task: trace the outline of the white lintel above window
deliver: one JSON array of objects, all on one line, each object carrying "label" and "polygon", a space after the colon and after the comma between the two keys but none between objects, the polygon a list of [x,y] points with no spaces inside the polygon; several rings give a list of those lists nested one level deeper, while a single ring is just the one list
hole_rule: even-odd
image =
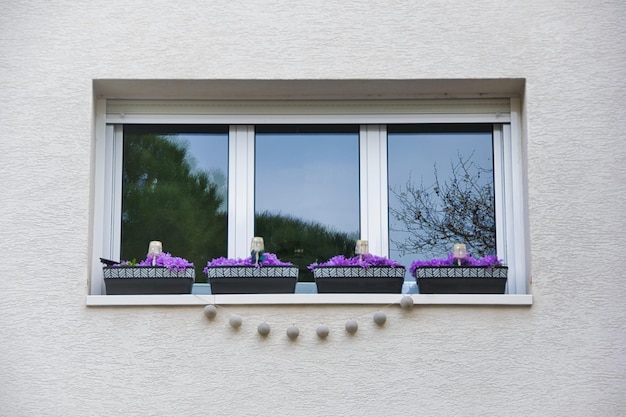
[{"label": "white lintel above window", "polygon": [[347,123],[355,124],[418,123],[510,123],[510,99],[461,99],[459,100],[390,100],[368,101],[232,101],[228,100],[210,101],[151,101],[129,100],[108,100],[106,106],[106,123],[209,123],[232,124],[303,123],[313,124],[318,123],[328,124]]}]

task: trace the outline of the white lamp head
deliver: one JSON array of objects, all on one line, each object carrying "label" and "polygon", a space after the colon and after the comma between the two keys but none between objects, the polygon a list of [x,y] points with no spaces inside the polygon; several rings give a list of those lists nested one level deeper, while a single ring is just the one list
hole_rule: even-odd
[{"label": "white lamp head", "polygon": [[260,252],[264,251],[264,242],[262,237],[253,237],[251,243],[251,251],[254,252]]}]

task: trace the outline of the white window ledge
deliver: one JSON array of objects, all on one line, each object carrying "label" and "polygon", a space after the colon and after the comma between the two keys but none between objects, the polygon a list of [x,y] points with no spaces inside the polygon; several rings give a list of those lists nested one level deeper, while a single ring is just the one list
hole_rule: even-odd
[{"label": "white window ledge", "polygon": [[404,295],[412,297],[415,305],[491,305],[530,306],[533,302],[533,295],[485,294],[360,294],[251,294],[229,295],[193,294],[168,294],[164,295],[87,295],[86,306],[185,306],[214,304],[219,305],[382,305],[399,304]]}]

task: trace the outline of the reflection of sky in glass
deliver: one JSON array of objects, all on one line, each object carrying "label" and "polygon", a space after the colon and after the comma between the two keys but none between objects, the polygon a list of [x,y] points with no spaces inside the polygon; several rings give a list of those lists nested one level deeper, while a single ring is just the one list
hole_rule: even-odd
[{"label": "reflection of sky in glass", "polygon": [[349,233],[359,232],[359,179],[358,134],[331,134],[327,133],[307,134],[282,134],[262,133],[256,135],[256,160],[255,213],[261,213],[267,211],[273,214],[279,214],[319,223],[334,230]]},{"label": "reflection of sky in glass", "polygon": [[227,192],[228,154],[228,134],[185,133],[176,135],[177,139],[186,144],[188,152],[188,160],[194,170],[206,172],[212,182],[217,183],[220,195],[223,199],[223,210],[227,206]]},{"label": "reflection of sky in glass", "polygon": [[195,169],[207,171],[217,169],[221,171],[225,174],[227,173],[228,157],[228,136],[224,134],[180,134],[176,136],[181,140],[187,143],[188,147],[188,154],[192,156],[195,163]]},{"label": "reflection of sky in glass", "polygon": [[[388,161],[389,189],[402,190],[409,179],[418,186],[423,183],[428,188],[435,182],[434,166],[436,165],[440,182],[449,179],[452,172],[451,164],[459,161],[459,154],[465,158],[473,154],[472,161],[480,167],[492,169],[492,163],[493,154],[491,133],[399,133],[388,135]],[[406,233],[390,230],[390,256],[408,267],[413,260],[435,257],[445,257],[447,253],[413,253],[402,256],[398,250],[394,248],[393,241],[401,241]],[[390,213],[389,220],[391,228],[402,228]],[[395,208],[398,202],[390,191],[389,196],[389,205]],[[483,183],[494,180],[485,174]],[[450,242],[450,250],[454,242]]]}]

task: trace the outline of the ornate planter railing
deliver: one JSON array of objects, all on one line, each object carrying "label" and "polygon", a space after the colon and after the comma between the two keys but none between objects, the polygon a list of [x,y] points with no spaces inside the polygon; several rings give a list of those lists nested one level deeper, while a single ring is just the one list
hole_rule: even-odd
[{"label": "ornate planter railing", "polygon": [[441,266],[439,267],[420,267],[415,270],[415,275],[418,287],[420,293],[425,294],[441,293],[446,294],[504,294],[508,275],[508,267],[504,266],[485,267],[483,266]]},{"label": "ornate planter railing", "polygon": [[257,294],[280,293],[294,293],[298,277],[299,270],[297,266],[213,266],[206,269],[207,276],[211,287],[212,294]]},{"label": "ornate planter railing", "polygon": [[103,267],[103,272],[107,295],[136,294],[186,294],[191,293],[192,288],[195,277],[195,272],[194,268],[188,268],[177,270],[171,270],[164,267],[145,267],[112,266],[108,267]]},{"label": "ornate planter railing", "polygon": [[316,283],[318,293],[401,293],[405,274],[405,267],[370,266],[366,268],[359,266],[318,266],[313,269],[314,278]]}]

